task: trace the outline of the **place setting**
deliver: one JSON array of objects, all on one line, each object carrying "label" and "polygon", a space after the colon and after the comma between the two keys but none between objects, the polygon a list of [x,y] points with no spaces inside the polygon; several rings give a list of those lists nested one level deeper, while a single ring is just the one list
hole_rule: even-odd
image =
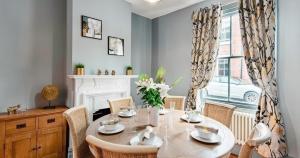
[{"label": "place setting", "polygon": [[221,143],[222,139],[222,136],[221,138],[219,130],[218,128],[207,125],[199,124],[194,125],[194,127],[195,129],[191,131],[190,136],[194,139],[200,142],[208,144],[217,144]]},{"label": "place setting", "polygon": [[199,123],[203,121],[203,117],[201,116],[201,112],[199,111],[185,111],[185,114],[180,117],[180,119],[189,123]]},{"label": "place setting", "polygon": [[147,126],[145,129],[140,132],[130,139],[129,144],[134,146],[139,145],[153,146],[158,147],[158,148],[162,146],[163,142],[163,140],[155,134],[152,127],[151,126]]},{"label": "place setting", "polygon": [[124,118],[129,118],[136,115],[136,110],[135,112],[134,108],[130,107],[124,107],[120,108],[120,111],[118,112],[118,116]]},{"label": "place setting", "polygon": [[120,119],[116,117],[112,116],[111,117],[107,119],[100,122],[100,125],[97,130],[99,133],[108,135],[115,134],[122,132],[125,128],[125,125],[124,125],[120,123]]}]

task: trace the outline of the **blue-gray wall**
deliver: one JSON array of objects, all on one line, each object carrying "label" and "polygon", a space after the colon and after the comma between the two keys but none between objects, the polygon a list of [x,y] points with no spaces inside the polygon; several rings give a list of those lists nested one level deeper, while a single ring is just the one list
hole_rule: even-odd
[{"label": "blue-gray wall", "polygon": [[[300,40],[300,18],[295,17],[300,14],[299,5],[300,7],[300,1],[294,0],[281,1],[279,0],[278,9],[278,71],[279,93],[280,106],[283,114],[286,125],[286,132],[288,144],[289,154],[292,157],[300,157],[300,127],[299,123],[300,117],[299,113],[300,111],[299,101],[300,75],[299,76],[300,62],[299,46]],[[192,43],[192,30],[191,15],[193,10],[207,6],[211,4],[220,2],[225,4],[236,1],[234,0],[212,0],[201,2],[197,4],[152,20],[152,74],[159,65],[164,66],[167,70],[167,81],[172,81],[178,76],[182,76],[184,79],[182,83],[171,92],[171,94],[180,95],[186,95],[191,81],[190,67]]]},{"label": "blue-gray wall", "polygon": [[[151,75],[151,71],[152,45],[152,22],[150,19],[137,15],[133,13],[132,16],[132,31],[131,35],[132,41],[132,46],[131,63],[134,69],[134,73],[137,74],[145,73]],[[140,96],[137,96],[135,84],[133,80],[132,85],[132,90],[131,88],[132,93],[131,93],[137,105],[138,104],[142,104],[142,102],[140,98]]]},{"label": "blue-gray wall", "polygon": [[[72,69],[75,64],[80,62],[84,64],[86,68],[86,74],[97,74],[97,69],[101,69],[103,73],[106,68],[110,71],[114,69],[117,74],[124,74],[124,70],[126,66],[131,64],[131,5],[123,0],[87,0],[89,1],[81,0],[68,0],[68,6],[67,11],[68,18],[68,24],[69,24],[67,30],[68,36],[68,63],[72,63],[68,65],[68,74],[72,74]],[[103,28],[102,27],[103,35],[102,40],[91,39],[89,38],[81,37],[81,15],[87,16],[102,20]],[[113,36],[123,38],[125,41],[125,56],[118,56],[108,55],[107,50],[107,36]]]},{"label": "blue-gray wall", "polygon": [[27,105],[29,109],[40,105],[46,105],[48,104],[41,99],[39,93],[44,85],[49,84],[55,84],[59,86],[61,90],[60,98],[54,104],[64,104],[65,96],[65,86],[64,82],[65,78],[65,58],[66,60],[65,46],[66,10],[65,12],[66,0],[0,0],[0,7],[0,73],[0,105],[1,111],[5,111],[8,106],[19,104]]},{"label": "blue-gray wall", "polygon": [[287,134],[288,142],[289,155],[295,158],[300,158],[300,122],[299,124],[300,116],[300,105],[299,103],[300,95],[299,91],[300,87],[300,53],[299,49],[300,39],[300,17],[299,19],[300,11],[299,7],[300,5],[300,0],[278,0],[278,61],[278,72],[279,98],[280,104],[285,121]]}]

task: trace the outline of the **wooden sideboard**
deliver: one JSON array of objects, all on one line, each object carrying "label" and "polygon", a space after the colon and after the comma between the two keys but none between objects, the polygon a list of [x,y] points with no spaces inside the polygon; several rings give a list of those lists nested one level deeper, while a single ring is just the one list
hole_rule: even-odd
[{"label": "wooden sideboard", "polygon": [[54,109],[33,109],[17,114],[10,115],[4,114],[0,114],[0,157],[3,158],[62,158],[66,157],[66,136],[67,124],[62,114],[67,108],[64,106],[58,106]]}]

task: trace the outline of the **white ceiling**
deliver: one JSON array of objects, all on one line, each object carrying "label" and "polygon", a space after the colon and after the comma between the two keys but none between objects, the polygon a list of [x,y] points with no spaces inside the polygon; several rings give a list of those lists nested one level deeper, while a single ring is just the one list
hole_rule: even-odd
[{"label": "white ceiling", "polygon": [[134,14],[135,13],[141,15],[148,18],[153,19],[160,16],[164,15],[189,6],[199,2],[203,1],[205,0],[162,0],[156,3],[150,3],[143,0],[124,0],[132,4]]}]

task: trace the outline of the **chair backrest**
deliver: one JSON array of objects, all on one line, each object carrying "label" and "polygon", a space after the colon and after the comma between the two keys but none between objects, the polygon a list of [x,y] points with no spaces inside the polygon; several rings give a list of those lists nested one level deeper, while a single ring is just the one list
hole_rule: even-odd
[{"label": "chair backrest", "polygon": [[129,107],[133,105],[133,102],[132,97],[126,97],[128,98],[123,98],[112,100],[108,100],[110,108],[111,113],[117,113],[119,112],[121,107]]},{"label": "chair backrest", "polygon": [[88,121],[88,115],[87,110],[85,106],[77,106],[66,110],[63,114],[63,115],[67,121],[68,122],[71,134],[72,143],[73,157],[76,158],[80,158],[89,153],[89,150],[88,145],[85,140],[86,134],[86,130],[88,127],[89,126]]},{"label": "chair backrest", "polygon": [[126,158],[157,158],[158,147],[149,146],[145,146],[137,145],[138,146],[123,145],[115,144],[103,141],[91,135],[86,136],[86,140],[89,144],[91,151],[93,154],[95,158],[99,158],[103,157],[104,158],[108,157],[113,158],[121,158],[119,157]]},{"label": "chair backrest", "polygon": [[248,139],[244,145],[242,147],[240,151],[239,158],[251,158],[253,148],[257,147],[257,146],[262,144],[271,139],[271,132],[269,128],[264,124],[262,123],[258,123],[253,129]]},{"label": "chair backrest", "polygon": [[172,102],[176,103],[175,104],[175,109],[178,110],[184,110],[184,108],[185,98],[187,97],[183,96],[168,96],[165,98],[165,102],[164,107],[166,108],[170,108],[171,101]]},{"label": "chair backrest", "polygon": [[203,112],[204,116],[206,116],[216,120],[220,122],[229,128],[231,124],[232,117],[235,107],[235,106],[230,105],[220,104],[212,102],[209,102],[205,103],[204,111]]}]

